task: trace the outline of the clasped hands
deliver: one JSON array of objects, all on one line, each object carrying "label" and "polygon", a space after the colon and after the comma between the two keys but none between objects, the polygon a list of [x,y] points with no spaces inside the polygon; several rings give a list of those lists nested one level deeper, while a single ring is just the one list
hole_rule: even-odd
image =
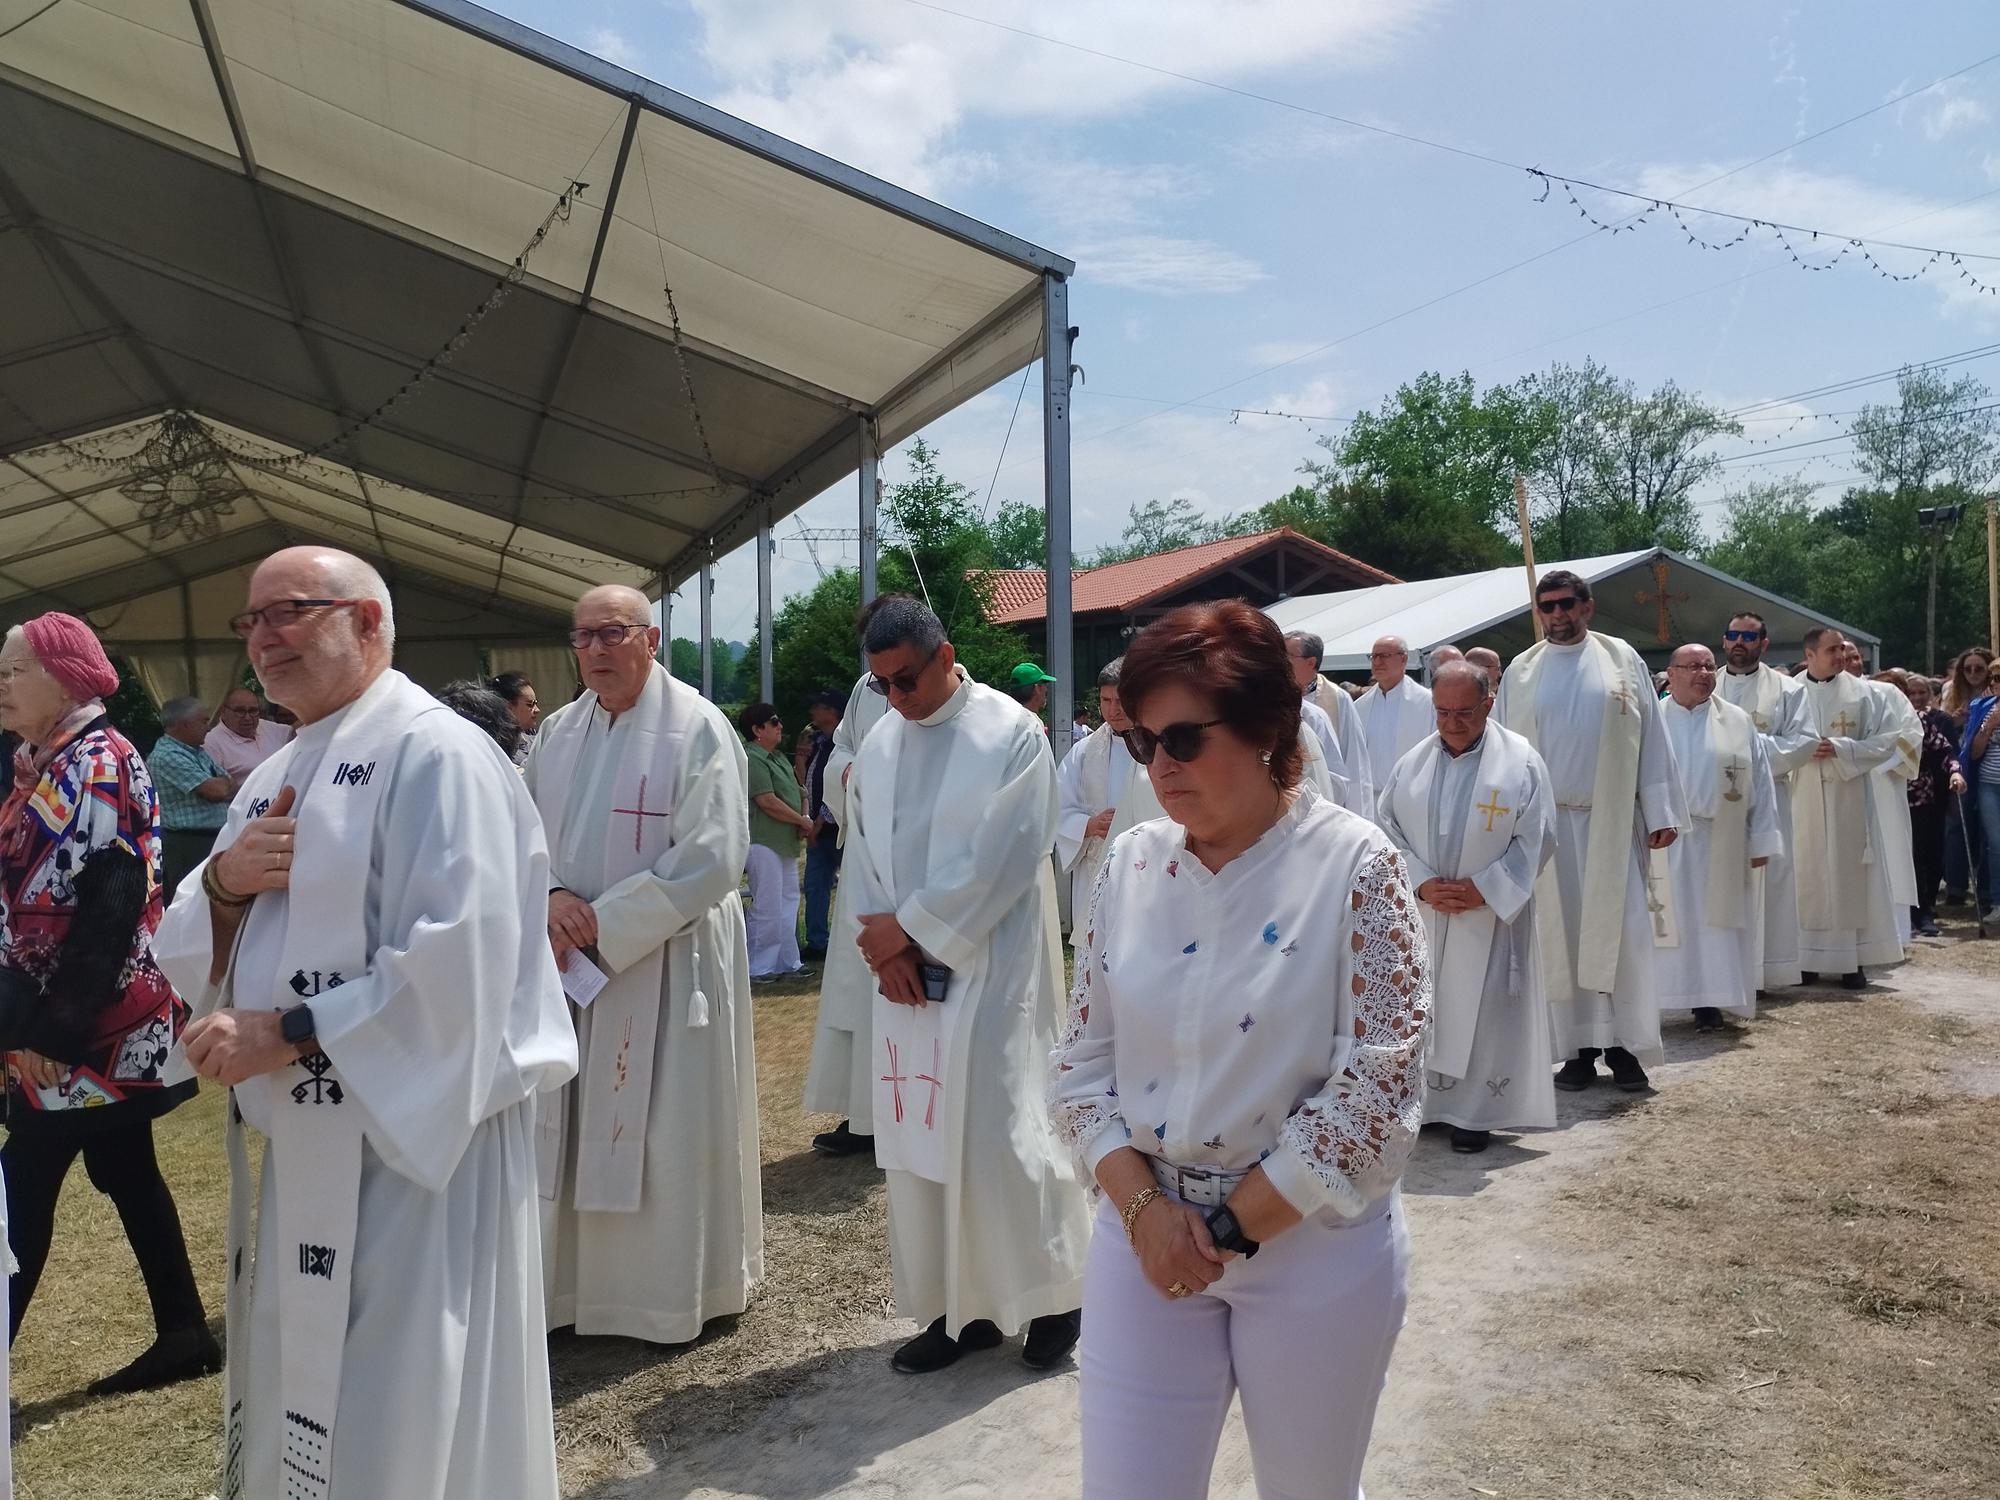
[{"label": "clasped hands", "polygon": [[859,919],[862,928],[856,942],[864,960],[877,979],[880,993],[891,1003],[921,1007],[927,1004],[920,971],[920,949],[903,929],[894,913],[863,914]]},{"label": "clasped hands", "polygon": [[550,890],[547,928],[558,969],[566,971],[569,953],[595,946],[599,939],[597,916],[591,903],[565,889]]},{"label": "clasped hands", "polygon": [[1234,1252],[1217,1249],[1208,1230],[1203,1210],[1163,1195],[1146,1204],[1132,1224],[1132,1243],[1146,1280],[1165,1296],[1175,1298],[1174,1286],[1186,1288],[1182,1295],[1200,1293],[1220,1279],[1228,1261],[1238,1258]]},{"label": "clasped hands", "polygon": [[1478,909],[1487,903],[1472,880],[1433,877],[1421,883],[1416,892],[1418,898],[1438,911],[1446,913],[1459,913]]}]

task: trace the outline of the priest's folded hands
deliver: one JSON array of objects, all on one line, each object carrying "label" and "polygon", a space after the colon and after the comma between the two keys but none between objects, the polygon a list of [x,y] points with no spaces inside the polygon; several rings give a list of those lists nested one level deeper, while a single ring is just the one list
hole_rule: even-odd
[{"label": "priest's folded hands", "polygon": [[880,992],[891,1003],[922,1007],[927,1004],[920,971],[921,951],[903,929],[894,913],[862,914],[857,944],[864,960],[877,978]]}]

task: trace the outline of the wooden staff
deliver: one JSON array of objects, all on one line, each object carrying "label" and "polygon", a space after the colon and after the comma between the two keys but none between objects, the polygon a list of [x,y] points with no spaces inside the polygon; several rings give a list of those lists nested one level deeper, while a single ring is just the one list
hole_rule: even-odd
[{"label": "wooden staff", "polygon": [[1521,536],[1529,599],[1529,614],[1535,638],[1539,642],[1544,634],[1542,618],[1536,604],[1537,580],[1528,505],[1527,488],[1524,476],[1517,473],[1514,482],[1514,490]]},{"label": "wooden staff", "polygon": [[2000,565],[2000,545],[1996,545],[1996,511],[2000,511],[2000,500],[1990,495],[1986,501],[1987,524],[1988,595],[1989,611],[1989,642],[2000,641]]}]

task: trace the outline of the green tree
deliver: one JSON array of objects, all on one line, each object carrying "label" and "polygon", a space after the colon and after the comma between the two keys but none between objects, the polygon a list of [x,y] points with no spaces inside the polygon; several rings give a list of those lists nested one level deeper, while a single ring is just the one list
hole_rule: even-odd
[{"label": "green tree", "polygon": [[678,679],[699,689],[701,685],[701,656],[698,642],[676,636],[670,643],[668,665],[670,673]]},{"label": "green tree", "polygon": [[1513,486],[1515,474],[1533,469],[1536,456],[1550,436],[1554,408],[1531,389],[1495,386],[1480,396],[1469,373],[1449,378],[1429,370],[1385,400],[1378,412],[1360,414],[1342,439],[1320,441],[1335,454],[1340,477],[1384,487],[1396,481],[1428,491],[1454,510],[1499,529],[1509,528],[1514,513]]},{"label": "green tree", "polygon": [[813,694],[823,691],[849,692],[859,669],[859,641],[853,624],[860,604],[859,575],[855,569],[837,568],[825,574],[811,591],[788,598],[778,611],[775,628],[774,663],[775,701],[788,726],[805,723],[806,705]]},{"label": "green tree", "polygon": [[1410,478],[1398,477],[1384,483],[1341,479],[1336,465],[1304,465],[1315,480],[1250,513],[1257,531],[1286,526],[1404,579],[1422,579],[1499,566],[1515,555],[1515,545],[1451,494]]},{"label": "green tree", "polygon": [[1101,547],[1085,561],[1084,566],[1099,567],[1214,541],[1252,529],[1241,516],[1213,519],[1203,516],[1192,500],[1182,495],[1168,500],[1154,499],[1131,507],[1119,541]]},{"label": "green tree", "polygon": [[1628,393],[1612,409],[1614,424],[1604,436],[1599,461],[1598,497],[1610,551],[1658,544],[1686,551],[1700,543],[1701,530],[1690,492],[1719,471],[1721,456],[1701,451],[1718,436],[1741,436],[1742,425],[1669,381],[1645,398]]},{"label": "green tree", "polygon": [[1046,565],[1047,543],[1046,514],[1041,506],[1011,501],[1002,504],[986,530],[991,550],[990,565],[1000,568],[1042,568]]}]

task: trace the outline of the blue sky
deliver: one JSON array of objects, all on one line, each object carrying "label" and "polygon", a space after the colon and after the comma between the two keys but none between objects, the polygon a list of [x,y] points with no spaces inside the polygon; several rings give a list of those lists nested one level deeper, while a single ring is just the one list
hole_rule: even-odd
[{"label": "blue sky", "polygon": [[[1368,332],[1364,329],[1570,239],[1584,227],[1558,194],[1542,205],[1526,175],[995,29],[972,16],[1486,154],[1648,193],[1673,194],[1798,141],[1773,159],[1688,196],[1708,208],[2000,257],[2000,60],[1812,141],[1804,137],[2000,50],[1991,2],[1790,6],[1711,0],[1669,6],[1410,0],[941,0],[957,17],[909,0],[502,0],[502,13],[1076,259],[1070,306],[1086,380],[1073,403],[1077,550],[1115,538],[1132,503],[1184,494],[1213,513],[1258,504],[1289,488],[1316,438],[1426,368],[1469,369],[1483,385],[1588,355],[1648,388],[1670,377],[1730,408],[2000,340],[2000,297],[1972,295],[1948,274],[1895,285],[1851,264],[1820,275],[1797,272],[1769,242],[1719,253],[1692,248],[1667,224],[1589,240]],[[950,473],[999,502],[1040,500],[1040,431],[1033,381],[1003,453],[1018,376],[928,430]],[[1837,421],[1790,422],[1810,411],[1845,412],[1894,390],[1887,385],[1766,411],[1745,435],[1772,445],[1834,435]],[[719,567],[717,633],[742,638],[755,614],[748,548]],[[1732,441],[1730,483],[1790,475],[1819,448],[1778,456]],[[815,570],[786,521],[774,573],[780,594],[810,587]],[[805,508],[804,526],[853,527],[851,486]],[[1837,496],[1842,442],[1802,472]],[[676,601],[675,633],[692,635],[694,590]],[[2000,387],[2000,357],[1956,367]],[[1886,252],[1892,270],[1914,269],[1923,257]],[[1232,409],[1288,411],[1313,420],[1232,414]],[[825,561],[855,553],[822,543]]]}]

